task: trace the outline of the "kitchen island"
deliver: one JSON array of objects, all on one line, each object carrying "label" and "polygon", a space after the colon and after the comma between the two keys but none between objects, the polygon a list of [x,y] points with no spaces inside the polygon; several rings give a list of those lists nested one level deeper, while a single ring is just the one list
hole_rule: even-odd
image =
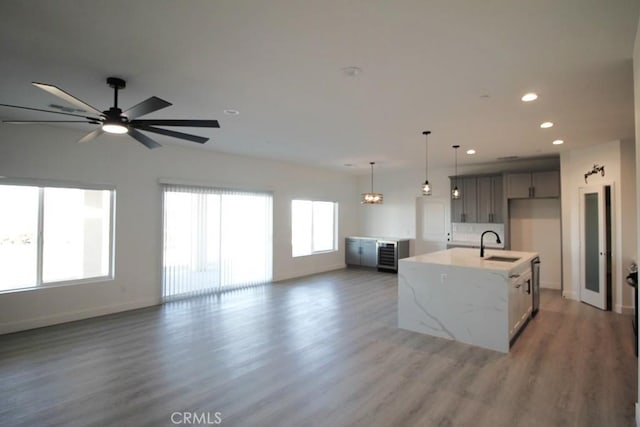
[{"label": "kitchen island", "polygon": [[485,257],[481,259],[479,249],[455,248],[399,260],[398,285],[398,323],[401,328],[507,353],[513,340],[530,317],[532,306],[531,261],[539,255],[533,252],[486,250]]}]

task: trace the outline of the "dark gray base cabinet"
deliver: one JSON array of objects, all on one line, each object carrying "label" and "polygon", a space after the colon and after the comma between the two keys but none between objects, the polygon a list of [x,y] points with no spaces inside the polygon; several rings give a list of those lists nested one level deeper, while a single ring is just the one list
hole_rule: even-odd
[{"label": "dark gray base cabinet", "polygon": [[377,240],[369,238],[352,238],[350,237],[345,239],[345,262],[347,265],[368,267],[377,267]]}]

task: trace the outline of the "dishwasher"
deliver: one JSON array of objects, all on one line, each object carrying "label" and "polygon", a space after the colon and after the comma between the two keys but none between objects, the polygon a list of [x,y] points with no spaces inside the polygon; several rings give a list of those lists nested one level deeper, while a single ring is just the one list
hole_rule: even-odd
[{"label": "dishwasher", "polygon": [[540,266],[541,262],[539,257],[535,257],[531,262],[531,267],[532,279],[531,283],[532,305],[532,312],[531,316],[534,317],[536,316],[539,310],[540,298]]}]

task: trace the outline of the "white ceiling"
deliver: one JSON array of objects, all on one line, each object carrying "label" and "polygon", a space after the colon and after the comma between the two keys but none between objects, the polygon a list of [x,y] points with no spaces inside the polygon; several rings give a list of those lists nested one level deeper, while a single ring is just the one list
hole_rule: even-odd
[{"label": "white ceiling", "polygon": [[[222,129],[186,129],[213,138],[202,148],[286,160],[305,164],[364,173],[372,160],[384,168],[419,167],[424,164],[424,129],[432,130],[429,142],[430,163],[448,165],[453,162],[452,144],[478,150],[472,158],[461,153],[460,163],[490,162],[501,156],[539,156],[616,139],[634,138],[632,64],[631,58],[640,6],[637,0],[317,0],[234,0],[216,1],[134,0],[87,1],[73,0],[1,0],[0,5],[0,102],[42,108],[62,101],[30,85],[33,80],[57,85],[101,110],[112,105],[112,90],[105,85],[106,76],[126,78],[128,86],[120,95],[120,105],[125,108],[155,94],[175,105],[145,117],[219,119]],[[55,119],[47,114],[0,108],[0,119]],[[530,90],[540,95],[536,102],[524,105],[519,97]],[[153,134],[161,144],[196,145]],[[350,78],[342,70],[350,66],[361,67],[362,73]],[[557,124],[549,130],[539,129],[539,124],[549,119]],[[103,136],[90,144],[107,143],[115,136]],[[239,109],[237,117],[223,114],[224,109]],[[557,137],[566,141],[561,147],[550,144]],[[78,128],[78,138],[92,128]],[[146,149],[133,141],[131,149]]]}]

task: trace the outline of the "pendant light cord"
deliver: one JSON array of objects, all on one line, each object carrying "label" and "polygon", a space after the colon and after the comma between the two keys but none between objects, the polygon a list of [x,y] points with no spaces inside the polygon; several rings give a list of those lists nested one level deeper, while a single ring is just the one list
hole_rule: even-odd
[{"label": "pendant light cord", "polygon": [[457,151],[460,146],[458,145],[454,145],[453,147],[455,151],[455,157],[454,155],[455,163],[454,169],[455,179],[455,186],[457,189]]},{"label": "pendant light cord", "polygon": [[370,162],[371,168],[371,193],[373,193],[373,165],[376,163],[374,162]]},{"label": "pendant light cord", "polygon": [[428,135],[432,132],[430,131],[424,131],[423,133],[425,136],[425,181],[428,181]]}]

